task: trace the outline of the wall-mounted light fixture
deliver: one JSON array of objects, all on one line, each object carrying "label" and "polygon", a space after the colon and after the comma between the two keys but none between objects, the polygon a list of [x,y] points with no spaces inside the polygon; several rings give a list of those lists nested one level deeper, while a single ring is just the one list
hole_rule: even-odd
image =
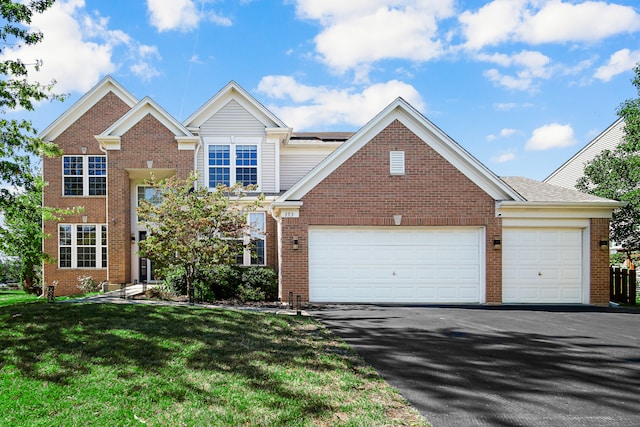
[{"label": "wall-mounted light fixture", "polygon": [[493,246],[495,250],[498,250],[502,248],[502,244],[500,236],[494,236],[493,241]]},{"label": "wall-mounted light fixture", "polygon": [[293,248],[294,250],[298,250],[299,246],[299,240],[298,236],[293,236]]},{"label": "wall-mounted light fixture", "polygon": [[397,225],[401,225],[402,219],[402,215],[393,215],[393,217],[394,225],[399,226]]},{"label": "wall-mounted light fixture", "polygon": [[601,239],[599,242],[599,244],[600,250],[605,251],[607,251],[609,247],[609,241],[606,239]]},{"label": "wall-mounted light fixture", "polygon": [[147,160],[146,162],[148,170],[149,169],[153,168],[153,160]]},{"label": "wall-mounted light fixture", "polygon": [[81,150],[82,154],[86,154],[87,152],[87,147],[83,146],[82,145]]},{"label": "wall-mounted light fixture", "polygon": [[135,235],[134,233],[131,233],[131,243],[134,244],[135,244],[136,240]]},{"label": "wall-mounted light fixture", "polygon": [[87,223],[88,219],[88,216],[87,215],[83,215],[82,217],[82,221],[83,223]]}]

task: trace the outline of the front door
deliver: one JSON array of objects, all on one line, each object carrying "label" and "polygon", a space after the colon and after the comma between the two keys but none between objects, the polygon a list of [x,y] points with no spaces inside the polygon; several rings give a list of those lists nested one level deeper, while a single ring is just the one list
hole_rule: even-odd
[{"label": "front door", "polygon": [[[139,275],[138,279],[140,283],[147,283],[155,280],[154,263],[150,259],[143,257],[139,257]],[[145,240],[147,236],[147,231],[139,231],[139,242]]]}]

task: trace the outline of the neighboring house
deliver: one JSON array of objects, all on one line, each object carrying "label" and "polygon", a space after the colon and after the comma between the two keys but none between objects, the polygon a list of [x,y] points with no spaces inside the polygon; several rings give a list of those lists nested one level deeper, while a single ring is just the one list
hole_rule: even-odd
[{"label": "neighboring house", "polygon": [[199,184],[213,188],[219,183],[257,184],[266,197],[260,209],[250,214],[251,238],[257,242],[257,257],[246,253],[240,264],[268,265],[279,271],[279,295],[285,303],[291,294],[305,302],[418,303],[583,303],[608,303],[608,253],[600,247],[606,245],[611,212],[620,203],[522,178],[499,178],[400,97],[356,133],[296,133],[233,81],[180,124],[150,98],[139,101],[110,77],[106,77],[41,134],[42,139],[58,143],[64,152],[63,158],[44,159],[45,205],[67,207],[82,205],[86,210],[59,223],[46,223],[45,250],[57,259],[57,264],[44,266],[45,281],[59,281],[57,294],[75,293],[78,276],[91,275],[95,280],[122,283],[155,280],[152,262],[137,256],[138,242],[147,236],[136,220],[135,208],[139,199],[155,197],[143,181],[150,176],[186,176],[193,168],[199,172]]},{"label": "neighboring house", "polygon": [[584,176],[584,169],[595,157],[605,150],[609,150],[613,151],[624,139],[624,120],[620,118],[597,136],[578,152],[542,181],[546,183],[561,186],[566,188],[575,189],[578,179]]}]

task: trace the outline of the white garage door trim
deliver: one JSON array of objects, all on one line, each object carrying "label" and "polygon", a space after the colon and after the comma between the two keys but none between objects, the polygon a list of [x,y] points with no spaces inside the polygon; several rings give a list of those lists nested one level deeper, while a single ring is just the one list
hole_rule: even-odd
[{"label": "white garage door trim", "polygon": [[485,269],[485,227],[390,227],[310,226],[308,231],[309,265],[309,296],[311,302],[406,303],[482,303],[486,302]]},{"label": "white garage door trim", "polygon": [[502,255],[503,260],[502,299],[503,303],[543,303],[548,304],[589,303],[589,227],[503,227]]}]

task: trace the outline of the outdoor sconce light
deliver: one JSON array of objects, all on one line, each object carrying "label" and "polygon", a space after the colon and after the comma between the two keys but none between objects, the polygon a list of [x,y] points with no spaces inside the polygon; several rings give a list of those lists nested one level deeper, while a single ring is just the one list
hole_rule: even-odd
[{"label": "outdoor sconce light", "polygon": [[87,150],[87,147],[83,146],[82,148],[81,146],[81,150],[82,154],[86,154]]},{"label": "outdoor sconce light", "polygon": [[493,246],[495,250],[497,250],[501,249],[502,245],[501,243],[501,239],[497,236],[493,238]]},{"label": "outdoor sconce light", "polygon": [[132,233],[131,236],[131,243],[134,244],[135,244],[136,239],[135,238],[135,234]]},{"label": "outdoor sconce light", "polygon": [[82,221],[83,223],[87,223],[88,219],[88,216],[87,215],[83,215],[82,217]]},{"label": "outdoor sconce light", "polygon": [[293,248],[294,250],[298,250],[299,246],[299,241],[298,236],[293,236]]},{"label": "outdoor sconce light", "polygon": [[394,226],[395,225],[397,226],[401,224],[402,220],[402,215],[393,215]]},{"label": "outdoor sconce light", "polygon": [[609,240],[603,239],[599,241],[599,245],[601,250],[603,251],[607,251],[609,246],[608,241]]},{"label": "outdoor sconce light", "polygon": [[148,170],[149,169],[153,168],[153,160],[147,160],[146,162]]}]

